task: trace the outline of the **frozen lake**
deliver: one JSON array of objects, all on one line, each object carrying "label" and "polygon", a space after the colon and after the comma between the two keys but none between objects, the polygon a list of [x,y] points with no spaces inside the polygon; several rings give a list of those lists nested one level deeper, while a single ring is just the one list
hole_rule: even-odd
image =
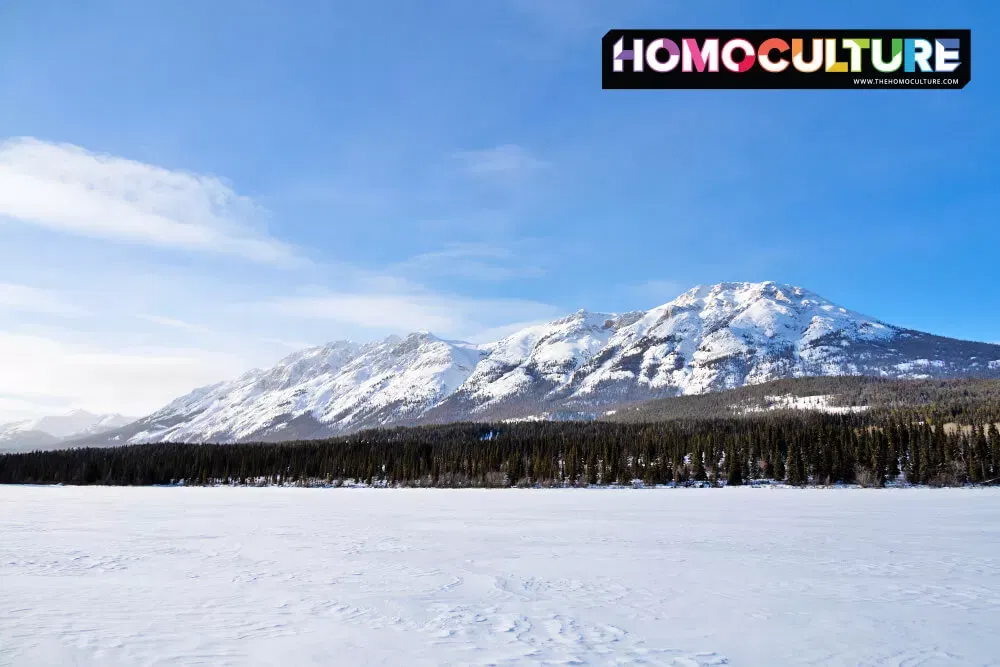
[{"label": "frozen lake", "polygon": [[640,664],[663,665],[873,665],[1000,664],[1000,490],[506,490],[492,491],[308,489],[0,487],[0,665],[335,665]]}]

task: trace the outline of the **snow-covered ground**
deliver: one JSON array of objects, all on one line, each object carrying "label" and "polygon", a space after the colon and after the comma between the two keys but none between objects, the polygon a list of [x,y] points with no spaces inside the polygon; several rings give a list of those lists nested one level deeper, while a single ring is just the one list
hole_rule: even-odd
[{"label": "snow-covered ground", "polygon": [[754,405],[741,408],[737,410],[743,414],[779,410],[809,410],[833,414],[845,414],[863,412],[867,410],[869,406],[837,406],[831,404],[835,397],[831,395],[798,396],[785,395],[783,396],[767,396],[766,400],[768,404],[764,406]]},{"label": "snow-covered ground", "polygon": [[68,488],[0,487],[0,665],[304,665],[667,664],[788,665],[792,664],[875,665],[996,664],[1000,656],[1000,490],[845,490],[745,489],[681,490],[417,490],[193,488]]}]

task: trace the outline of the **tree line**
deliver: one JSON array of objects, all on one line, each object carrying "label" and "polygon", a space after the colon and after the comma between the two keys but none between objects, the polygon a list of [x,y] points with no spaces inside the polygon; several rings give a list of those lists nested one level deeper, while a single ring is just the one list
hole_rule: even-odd
[{"label": "tree line", "polygon": [[904,483],[948,486],[996,482],[1000,475],[1000,434],[995,423],[964,425],[937,423],[905,414],[846,415],[776,413],[740,418],[688,419],[644,423],[595,421],[572,422],[467,423],[369,431],[327,440],[219,445],[166,443],[0,455],[0,483],[143,485],[165,484],[318,485],[353,483],[392,486],[461,487],[645,485],[735,485],[768,480],[797,485],[858,484],[869,486]]},{"label": "tree line", "polygon": [[645,422],[687,418],[697,419],[729,414],[735,416],[739,409],[757,406],[768,408],[773,397],[827,396],[831,406],[856,406],[864,408],[881,422],[889,418],[922,420],[934,423],[954,422],[968,425],[1000,422],[1000,381],[993,379],[946,379],[904,380],[855,376],[826,376],[782,379],[719,392],[656,399],[618,410],[610,419],[617,421]]}]

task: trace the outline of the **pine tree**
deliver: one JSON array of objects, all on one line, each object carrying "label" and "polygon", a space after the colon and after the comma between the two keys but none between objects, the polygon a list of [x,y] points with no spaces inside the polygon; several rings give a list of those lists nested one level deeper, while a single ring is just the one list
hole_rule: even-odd
[{"label": "pine tree", "polygon": [[888,444],[886,467],[886,478],[890,481],[895,482],[898,478],[900,474],[899,461],[899,450],[897,450],[898,437],[898,431],[894,430],[891,434]]},{"label": "pine tree", "polygon": [[743,484],[742,464],[734,449],[731,456],[727,454],[726,461],[728,470],[727,479],[727,486],[738,486]]},{"label": "pine tree", "polygon": [[719,460],[717,455],[713,449],[709,449],[708,457],[710,457],[709,476],[710,483],[714,486],[720,486],[720,473]]},{"label": "pine tree", "polygon": [[990,423],[988,430],[988,438],[991,451],[991,472],[990,477],[994,480],[1000,477],[1000,433],[995,423]]},{"label": "pine tree", "polygon": [[989,477],[991,466],[991,460],[990,449],[986,434],[986,430],[976,425],[975,430],[974,445],[976,461],[976,481],[981,482],[986,481]]},{"label": "pine tree", "polygon": [[700,449],[697,449],[691,454],[692,458],[693,480],[702,482],[707,480],[707,474],[704,465],[702,453]]},{"label": "pine tree", "polygon": [[574,487],[577,483],[579,473],[578,468],[578,460],[576,447],[571,447],[566,457],[564,477],[564,483]]},{"label": "pine tree", "polygon": [[803,484],[807,481],[804,468],[804,464],[799,447],[796,443],[789,443],[788,450],[787,475],[789,484],[798,486]]},{"label": "pine tree", "polygon": [[906,478],[908,482],[915,484],[921,483],[922,479],[922,454],[919,442],[917,442],[911,439],[909,443],[909,454],[907,458],[906,471]]},{"label": "pine tree", "polygon": [[968,479],[971,483],[978,483],[984,480],[984,462],[982,454],[984,450],[989,446],[985,444],[985,437],[977,426],[973,426],[971,432],[967,437],[963,437],[963,453],[966,463],[966,468]]},{"label": "pine tree", "polygon": [[781,437],[778,435],[774,448],[772,459],[774,466],[772,477],[776,482],[785,481],[786,473],[784,446]]},{"label": "pine tree", "polygon": [[874,435],[871,445],[871,469],[874,475],[875,482],[879,487],[884,486],[886,478],[886,472],[888,457],[888,450],[887,439],[884,432],[878,430]]}]

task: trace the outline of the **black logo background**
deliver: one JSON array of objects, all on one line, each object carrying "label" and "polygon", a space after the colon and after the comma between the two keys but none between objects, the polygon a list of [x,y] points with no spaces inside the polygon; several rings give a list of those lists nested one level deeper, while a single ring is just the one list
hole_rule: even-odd
[{"label": "black logo background", "polygon": [[[957,29],[773,30],[643,30],[613,29],[604,36],[602,42],[602,88],[607,89],[897,89],[903,88],[926,89],[961,89],[971,80],[971,30]],[[879,72],[872,66],[869,50],[863,54],[861,72],[826,72],[825,68],[813,73],[801,73],[791,65],[782,73],[766,72],[757,62],[748,72],[734,73],[720,65],[720,72],[683,72],[680,65],[670,72],[664,73],[655,72],[647,66],[643,72],[632,72],[632,61],[624,61],[624,72],[613,72],[613,47],[619,38],[624,38],[624,49],[630,50],[633,38],[641,38],[647,46],[653,39],[670,38],[680,46],[682,38],[695,38],[700,46],[708,38],[719,38],[721,47],[729,39],[743,38],[758,46],[767,38],[780,38],[791,44],[792,38],[808,40],[807,50],[813,38],[836,39],[838,60],[849,63],[849,53],[840,40],[851,37],[882,38],[887,57],[891,39],[923,38],[932,41],[938,38],[959,39],[959,66],[953,72],[904,72],[903,67],[892,73]],[[855,79],[910,79],[920,83],[893,84],[889,83],[856,83]],[[783,58],[790,59],[789,51],[783,54]],[[956,81],[945,84],[945,80]]]}]

